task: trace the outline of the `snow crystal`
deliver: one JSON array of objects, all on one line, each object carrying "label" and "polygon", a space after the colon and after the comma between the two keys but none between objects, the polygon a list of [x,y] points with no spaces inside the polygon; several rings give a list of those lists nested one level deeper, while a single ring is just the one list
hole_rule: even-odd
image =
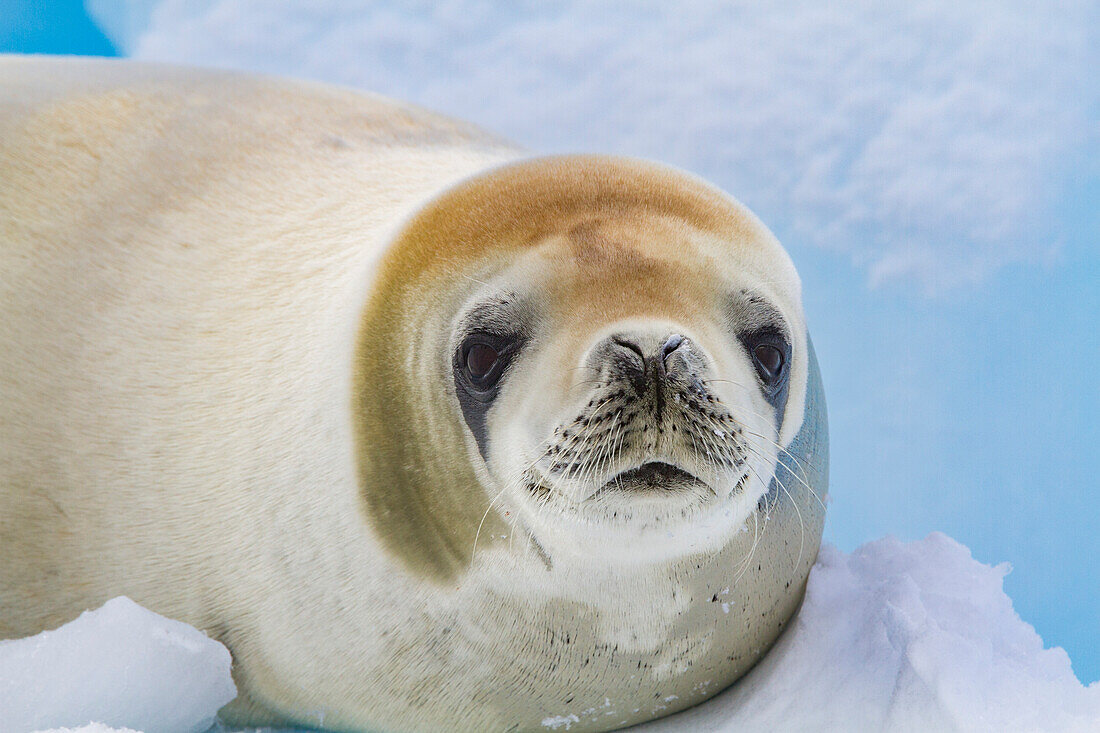
[{"label": "snow crystal", "polygon": [[225,647],[190,626],[153,613],[121,596],[57,629],[19,640],[0,642],[0,733],[18,733],[51,728],[78,727],[81,733],[101,733],[122,727],[153,733],[195,733],[209,729],[219,708],[237,695],[230,676],[231,657]]},{"label": "snow crystal", "polygon": [[542,725],[551,729],[556,730],[563,727],[567,730],[571,729],[572,724],[580,722],[580,718],[573,714],[566,716],[554,716],[548,717],[542,721]]}]

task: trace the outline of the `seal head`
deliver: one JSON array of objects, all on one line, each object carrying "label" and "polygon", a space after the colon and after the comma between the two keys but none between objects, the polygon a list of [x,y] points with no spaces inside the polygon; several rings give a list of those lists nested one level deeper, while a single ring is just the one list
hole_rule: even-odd
[{"label": "seal head", "polygon": [[[770,486],[779,454],[801,426],[807,375],[807,342],[794,266],[769,231],[744,207],[696,178],[651,164],[603,157],[563,157],[512,164],[458,185],[413,217],[388,253],[365,314],[358,352],[357,430],[365,505],[376,526],[410,566],[444,579],[468,564],[487,522],[504,522],[528,536],[547,561],[650,563],[718,549],[740,531]],[[415,437],[391,429],[397,421]]]}]

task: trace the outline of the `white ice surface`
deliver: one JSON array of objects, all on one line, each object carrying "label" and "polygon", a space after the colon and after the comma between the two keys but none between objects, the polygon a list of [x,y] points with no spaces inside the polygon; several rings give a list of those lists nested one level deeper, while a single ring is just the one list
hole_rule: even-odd
[{"label": "white ice surface", "polygon": [[1069,658],[1062,648],[1045,649],[1035,629],[1018,617],[1002,587],[1008,564],[991,567],[975,561],[967,548],[943,534],[933,533],[924,540],[907,544],[891,538],[868,543],[849,555],[825,545],[810,576],[806,597],[796,621],[767,657],[735,687],[701,706],[645,727],[646,731],[908,731],[1071,732],[1100,731],[1100,682],[1085,688],[1073,674]]},{"label": "white ice surface", "polygon": [[[764,660],[735,687],[703,705],[644,727],[648,731],[990,731],[1100,731],[1100,682],[1086,688],[1074,677],[1067,654],[1060,648],[1045,649],[1034,629],[1018,617],[1002,588],[1007,565],[991,567],[975,561],[967,548],[936,532],[920,542],[905,543],[889,538],[870,543],[848,555],[825,545],[810,577],[806,599],[794,624]],[[228,652],[196,630],[145,611],[126,599],[117,599],[59,629],[23,640],[0,643],[0,732],[11,733],[96,721],[148,731],[201,731],[219,706],[233,697]],[[569,730],[584,716],[583,710],[547,710],[547,730]],[[110,728],[92,726],[79,733],[109,733]]]},{"label": "white ice surface", "polygon": [[[20,640],[0,641],[0,733],[18,733],[51,728],[79,727],[97,723],[116,728],[124,727],[152,733],[197,733],[210,727],[218,709],[237,695],[230,676],[231,657],[225,647],[190,626],[152,613],[124,597],[113,599],[96,611],[90,611],[58,629]],[[81,733],[99,733],[106,728],[84,728]]]}]

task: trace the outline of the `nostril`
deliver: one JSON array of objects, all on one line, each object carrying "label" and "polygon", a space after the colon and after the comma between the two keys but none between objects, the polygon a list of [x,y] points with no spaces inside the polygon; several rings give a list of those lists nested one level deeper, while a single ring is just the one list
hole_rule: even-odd
[{"label": "nostril", "polygon": [[645,357],[640,347],[632,342],[620,337],[614,337],[613,342],[623,348],[634,353],[639,359],[644,367]]},{"label": "nostril", "polygon": [[660,352],[661,362],[664,363],[669,355],[680,347],[684,343],[685,339],[681,334],[671,334],[662,347]]},{"label": "nostril", "polygon": [[[639,394],[644,394],[649,388],[649,382],[661,383],[667,379],[669,374],[669,356],[689,341],[682,334],[674,333],[665,337],[663,343],[654,339],[648,334],[638,341],[629,334],[620,334],[611,336],[607,343],[613,346],[614,357],[612,361],[613,367],[621,378],[628,380]],[[655,342],[661,346],[655,348]]]},{"label": "nostril", "polygon": [[644,393],[647,371],[647,361],[641,348],[636,344],[626,339],[619,337],[613,337],[612,342],[631,355],[628,362],[620,365],[623,370],[623,376],[627,377],[634,388],[640,394]]}]

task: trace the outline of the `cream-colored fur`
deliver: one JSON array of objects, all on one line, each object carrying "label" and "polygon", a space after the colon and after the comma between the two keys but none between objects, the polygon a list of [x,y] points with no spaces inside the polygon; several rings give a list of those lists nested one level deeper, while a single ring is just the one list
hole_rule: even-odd
[{"label": "cream-colored fur", "polygon": [[[723,546],[628,569],[559,562],[551,571],[537,555],[508,543],[502,516],[460,573],[419,571],[386,534],[385,510],[364,510],[364,497],[389,488],[362,482],[373,445],[357,443],[356,391],[371,387],[356,363],[363,322],[387,303],[385,248],[418,215],[430,201],[459,181],[519,158],[519,151],[475,128],[378,97],[314,84],[124,62],[0,57],[0,557],[0,637],[21,636],[56,626],[118,594],[205,630],[230,646],[240,698],[223,712],[228,719],[256,724],[291,722],[350,730],[529,729],[556,715],[576,715],[575,731],[649,719],[704,699],[741,674],[773,640],[796,606],[820,536],[820,519],[798,486],[786,486],[803,511],[766,518],[749,507],[745,534]],[[805,341],[795,274],[773,239],[737,255],[789,316],[800,350]],[[442,392],[425,398],[435,413],[373,427],[401,442],[405,430],[457,430],[456,413]],[[378,362],[414,393],[439,386],[402,357]],[[793,373],[787,432],[799,429],[806,378],[804,360]],[[412,321],[393,326],[410,341],[450,337]],[[458,234],[421,252],[428,259],[464,245],[469,237]],[[739,591],[729,589],[761,556],[767,566]],[[438,306],[461,307],[418,291],[425,319]],[[449,227],[467,211],[492,217],[493,208],[443,209]],[[445,455],[450,464],[476,461],[476,451]],[[479,517],[491,498],[481,494],[471,510]],[[444,442],[420,441],[420,451],[443,450]]]}]

